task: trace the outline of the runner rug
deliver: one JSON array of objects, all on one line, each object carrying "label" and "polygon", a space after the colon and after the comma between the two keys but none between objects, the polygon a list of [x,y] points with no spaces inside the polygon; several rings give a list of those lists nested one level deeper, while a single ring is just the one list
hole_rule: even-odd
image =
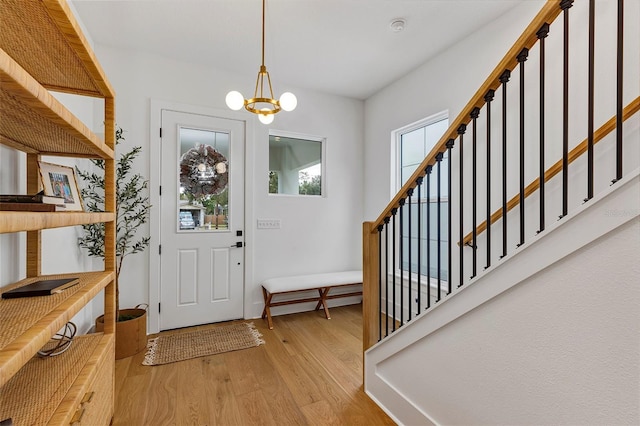
[{"label": "runner rug", "polygon": [[265,343],[262,336],[252,323],[236,323],[192,331],[159,336],[148,341],[146,354],[142,365],[160,365],[189,359],[259,346]]}]

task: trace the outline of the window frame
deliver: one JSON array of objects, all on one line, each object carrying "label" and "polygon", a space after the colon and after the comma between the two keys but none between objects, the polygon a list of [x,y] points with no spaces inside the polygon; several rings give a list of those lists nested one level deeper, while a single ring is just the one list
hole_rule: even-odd
[{"label": "window frame", "polygon": [[[406,134],[442,121],[447,119],[447,128],[449,125],[449,114],[447,109],[443,111],[421,119],[392,131],[391,135],[392,147],[391,166],[392,172],[390,200],[394,197],[403,186],[402,177],[402,170],[404,166],[402,162],[402,137]],[[401,274],[401,270],[405,275],[405,279],[409,279],[412,282],[417,282],[418,271],[411,269],[411,278],[406,275],[410,272],[398,263],[395,270],[393,272],[398,278]],[[437,202],[437,195],[431,194],[431,198],[427,201],[426,196],[421,198],[421,205],[425,204],[429,204]],[[397,228],[396,232],[398,233],[396,245],[403,244],[403,240],[401,236],[401,229]],[[429,270],[426,275],[420,271],[421,282],[426,283]],[[449,194],[440,197],[441,202],[449,202]],[[437,281],[435,277],[431,275],[430,282],[432,287]],[[417,198],[415,195],[412,199],[412,204],[417,204]],[[451,271],[446,271],[447,279],[441,279],[446,283]],[[426,155],[434,148],[430,147],[425,155]],[[410,235],[409,242],[413,238]],[[419,212],[421,207],[417,207]],[[411,263],[411,258],[407,260]],[[434,145],[438,143],[435,140]],[[417,238],[420,239],[420,234]]]},{"label": "window frame", "polygon": [[391,184],[391,200],[398,192],[402,186],[401,180],[402,164],[400,164],[402,155],[402,149],[401,144],[403,135],[409,133],[418,129],[426,127],[440,121],[449,119],[448,109],[443,111],[429,116],[392,131],[392,162],[393,178]]},{"label": "window frame", "polygon": [[[272,136],[279,137],[312,141],[321,143],[320,174],[321,172],[320,187],[320,195],[310,194],[306,194],[274,193],[270,193],[267,180],[267,195],[275,197],[317,197],[326,198],[328,193],[326,183],[326,146],[327,138],[323,136],[312,135],[292,132],[274,129],[269,129],[269,144]],[[268,173],[272,171],[267,160],[267,172],[266,176],[268,177]],[[267,149],[270,157],[270,144]],[[279,177],[281,172],[276,170]]]}]

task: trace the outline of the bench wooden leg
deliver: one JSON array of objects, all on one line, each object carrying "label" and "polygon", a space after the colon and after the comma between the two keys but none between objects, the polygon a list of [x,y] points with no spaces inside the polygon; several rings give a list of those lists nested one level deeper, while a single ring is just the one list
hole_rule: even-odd
[{"label": "bench wooden leg", "polygon": [[265,306],[262,313],[262,319],[268,318],[267,319],[267,321],[269,329],[273,329],[273,324],[270,309],[271,300],[273,296],[273,295],[268,293],[264,287],[262,288],[265,305]]},{"label": "bench wooden leg", "polygon": [[329,287],[325,287],[327,288],[322,288],[318,289],[320,299],[317,304],[315,310],[320,310],[318,309],[322,306],[324,308],[325,316],[327,319],[331,319],[329,311],[327,304],[327,300],[326,298],[328,293],[330,289]]},{"label": "bench wooden leg", "polygon": [[[273,322],[270,307],[275,307],[293,304],[302,303],[316,302],[315,311],[319,310],[321,306],[323,308],[326,319],[331,319],[328,303],[329,299],[362,295],[362,291],[346,293],[341,293],[329,296],[329,292],[334,287],[331,286],[327,287],[318,287],[310,289],[292,290],[271,293],[263,287],[262,288],[263,296],[265,305],[262,314],[262,318],[267,320],[269,329],[273,329]],[[290,300],[273,301],[274,295],[291,294],[301,292],[311,291],[316,289],[318,292],[318,296],[301,298]],[[355,285],[353,284],[345,284],[340,286]]]}]

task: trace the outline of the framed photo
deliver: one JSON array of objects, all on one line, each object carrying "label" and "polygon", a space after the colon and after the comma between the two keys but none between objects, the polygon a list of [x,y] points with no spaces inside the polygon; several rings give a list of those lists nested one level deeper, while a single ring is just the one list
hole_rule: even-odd
[{"label": "framed photo", "polygon": [[70,167],[44,162],[38,162],[40,177],[44,187],[44,191],[45,195],[63,197],[65,200],[66,211],[82,211],[84,210],[80,194],[78,187],[74,169]]}]

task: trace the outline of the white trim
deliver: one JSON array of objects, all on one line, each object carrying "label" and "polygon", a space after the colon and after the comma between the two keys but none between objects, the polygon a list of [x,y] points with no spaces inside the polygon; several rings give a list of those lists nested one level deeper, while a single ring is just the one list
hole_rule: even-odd
[{"label": "white trim", "polygon": [[391,171],[390,176],[393,176],[390,191],[390,200],[394,197],[400,188],[401,175],[401,169],[398,165],[401,153],[400,141],[402,135],[421,128],[449,118],[449,114],[448,110],[444,110],[444,111],[434,114],[394,130],[391,133]]},{"label": "white trim", "polygon": [[392,132],[399,134],[407,133],[414,130],[443,120],[448,119],[449,115],[448,110],[445,110],[440,112],[416,121],[395,130]]},{"label": "white trim", "polygon": [[157,284],[160,280],[160,257],[159,253],[160,225],[160,197],[159,192],[160,180],[161,140],[160,134],[162,110],[167,110],[212,116],[244,122],[245,128],[245,156],[244,160],[245,176],[244,198],[245,204],[245,214],[243,228],[245,243],[243,309],[245,317],[251,310],[251,295],[246,283],[253,282],[253,260],[254,254],[252,248],[254,244],[253,227],[246,225],[254,223],[252,186],[247,184],[253,180],[253,150],[247,148],[253,143],[255,120],[248,120],[252,115],[221,109],[185,104],[169,101],[154,99],[150,99],[149,114],[150,118],[149,125],[150,144],[149,157],[150,176],[149,181],[151,207],[149,224],[151,240],[149,262],[149,290],[148,333],[152,334],[160,331],[160,319],[157,306],[160,302],[160,288]]}]

